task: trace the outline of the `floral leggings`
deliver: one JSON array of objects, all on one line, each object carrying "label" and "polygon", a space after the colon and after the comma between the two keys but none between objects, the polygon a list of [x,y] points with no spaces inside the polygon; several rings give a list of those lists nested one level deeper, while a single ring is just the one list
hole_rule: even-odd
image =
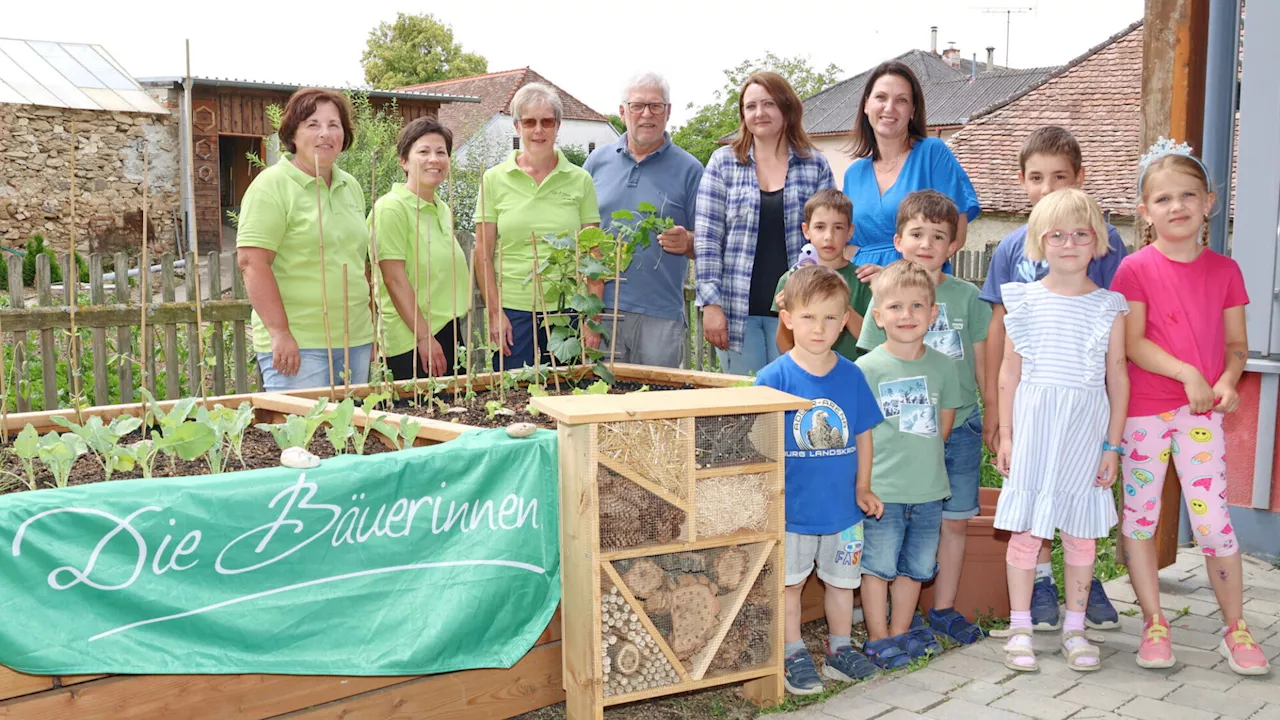
[{"label": "floral leggings", "polygon": [[1206,557],[1225,556],[1238,552],[1238,546],[1228,514],[1223,416],[1220,412],[1193,414],[1187,405],[1173,411],[1153,416],[1127,418],[1124,431],[1122,467],[1123,496],[1122,531],[1125,536],[1141,540],[1153,538],[1159,516],[1162,491],[1169,460],[1174,463],[1190,515],[1194,538]]}]

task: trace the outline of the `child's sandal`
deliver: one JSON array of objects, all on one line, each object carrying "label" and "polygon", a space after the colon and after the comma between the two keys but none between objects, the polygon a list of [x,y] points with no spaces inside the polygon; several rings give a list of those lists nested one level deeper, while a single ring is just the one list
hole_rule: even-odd
[{"label": "child's sandal", "polygon": [[[1090,672],[1098,670],[1100,666],[1100,649],[1089,643],[1087,632],[1074,630],[1063,633],[1063,651],[1068,667],[1073,670],[1081,672]],[[1084,643],[1068,647],[1068,642],[1074,639],[1081,639]],[[1094,658],[1094,663],[1084,663],[1078,662],[1083,658]]]},{"label": "child's sandal", "polygon": [[[1027,628],[1013,628],[1008,631],[1009,642],[1004,646],[1005,658],[1005,667],[1020,672],[1035,672],[1039,670],[1034,651],[1031,645],[1032,631]],[[1021,637],[1027,638],[1027,644],[1023,645],[1014,643]],[[1016,661],[1020,659],[1031,659],[1030,664],[1021,664]]]}]

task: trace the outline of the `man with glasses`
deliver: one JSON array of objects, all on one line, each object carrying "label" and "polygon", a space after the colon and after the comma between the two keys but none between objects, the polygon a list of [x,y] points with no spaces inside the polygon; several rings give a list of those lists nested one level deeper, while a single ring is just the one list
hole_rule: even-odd
[{"label": "man with glasses", "polygon": [[[618,320],[614,348],[618,361],[669,367],[680,367],[689,344],[683,286],[694,251],[692,226],[696,196],[703,169],[697,159],[673,144],[665,128],[670,117],[669,87],[664,78],[651,72],[635,76],[625,87],[619,111],[628,131],[616,142],[593,151],[584,167],[593,177],[601,215],[607,230],[614,221],[611,215],[618,210],[635,210],[646,201],[659,209],[658,216],[671,218],[675,226],[657,237],[648,248],[638,250],[623,276],[617,302]],[[606,307],[613,307],[615,290],[610,282],[603,293]]]}]

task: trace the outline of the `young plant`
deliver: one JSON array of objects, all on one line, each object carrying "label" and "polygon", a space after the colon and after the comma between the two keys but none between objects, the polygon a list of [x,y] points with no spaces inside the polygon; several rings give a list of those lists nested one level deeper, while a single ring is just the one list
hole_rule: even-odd
[{"label": "young plant", "polygon": [[347,398],[338,404],[336,410],[331,412],[328,425],[325,429],[326,436],[333,448],[336,455],[341,455],[346,453],[348,443],[356,434],[356,428],[352,425],[355,409],[355,401],[351,398]]},{"label": "young plant", "polygon": [[[646,248],[662,233],[675,227],[673,219],[668,216],[660,216],[661,211],[649,202],[641,202],[635,211],[623,209],[615,211],[612,215],[613,222],[611,227],[619,237],[636,245]],[[663,254],[659,254],[655,268],[660,264]]]},{"label": "young plant", "polygon": [[328,397],[321,397],[303,416],[289,416],[283,423],[271,424],[260,423],[254,426],[270,433],[281,450],[296,447],[307,448],[319,427],[329,420],[331,413],[327,410],[328,402]]},{"label": "young plant", "polygon": [[485,403],[486,414],[490,420],[494,420],[497,415],[506,409],[503,404],[503,403],[497,400],[490,400]]},{"label": "young plant", "polygon": [[12,445],[11,452],[18,458],[22,465],[25,476],[17,476],[11,472],[6,474],[22,482],[28,489],[33,490],[37,489],[36,473],[34,467],[34,459],[39,455],[40,441],[40,435],[31,424],[27,424],[24,428],[16,437]]},{"label": "young plant", "polygon": [[51,418],[54,422],[67,428],[76,436],[80,438],[102,466],[105,479],[110,481],[115,470],[127,471],[133,468],[133,461],[128,452],[119,452],[119,444],[121,439],[141,426],[142,420],[133,416],[121,415],[113,418],[110,424],[105,424],[99,416],[94,415],[89,417],[82,426],[59,416]]},{"label": "young plant", "polygon": [[193,461],[203,456],[212,449],[217,440],[217,434],[213,427],[204,423],[192,422],[182,424],[152,435],[151,438],[138,441],[127,448],[134,461],[142,471],[144,479],[153,477],[154,461],[158,455],[163,454],[171,458],[178,457],[186,461]]},{"label": "young plant", "polygon": [[55,477],[55,485],[59,488],[67,488],[70,473],[77,458],[88,450],[85,440],[79,435],[72,433],[65,433],[60,435],[56,431],[52,431],[41,438],[38,454],[39,459],[44,463]]},{"label": "young plant", "polygon": [[[526,389],[530,397],[547,397],[548,393],[542,385],[536,384],[529,384]],[[526,405],[525,411],[532,417],[539,417],[542,413],[530,403]]]},{"label": "young plant", "polygon": [[[373,393],[363,398],[361,407],[368,419],[363,429],[353,435],[355,450],[358,455],[363,455],[370,434],[375,431],[394,441],[400,431],[399,427],[382,417],[371,417],[372,411],[376,409],[378,405],[388,399],[390,395]],[[416,437],[418,423],[414,423],[413,436]]]},{"label": "young plant", "polygon": [[206,456],[212,475],[225,472],[227,461],[234,453],[244,467],[241,449],[244,434],[253,418],[252,406],[248,402],[244,402],[235,410],[217,404],[211,411],[202,406],[196,409],[196,425],[208,427],[213,438]]},{"label": "young plant", "polygon": [[413,447],[418,432],[421,427],[421,423],[417,421],[408,419],[402,419],[397,429],[394,425],[390,428],[393,431],[387,435],[397,450]]},{"label": "young plant", "polygon": [[574,388],[571,393],[573,395],[603,395],[608,394],[611,385],[602,379],[599,379],[584,389],[580,388]]}]

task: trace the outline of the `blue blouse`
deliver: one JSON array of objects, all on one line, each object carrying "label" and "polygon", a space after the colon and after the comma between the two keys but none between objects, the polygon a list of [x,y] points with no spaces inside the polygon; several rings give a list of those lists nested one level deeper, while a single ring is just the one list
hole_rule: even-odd
[{"label": "blue blouse", "polygon": [[899,204],[910,193],[918,190],[933,189],[951,197],[970,224],[980,215],[980,204],[968,176],[942,140],[934,137],[918,139],[907,156],[894,184],[882,196],[876,179],[871,157],[857,159],[847,170],[844,177],[843,191],[851,200],[854,207],[853,221],[855,231],[850,243],[860,247],[853,263],[860,265],[869,263],[884,266],[903,257],[893,246]]}]

